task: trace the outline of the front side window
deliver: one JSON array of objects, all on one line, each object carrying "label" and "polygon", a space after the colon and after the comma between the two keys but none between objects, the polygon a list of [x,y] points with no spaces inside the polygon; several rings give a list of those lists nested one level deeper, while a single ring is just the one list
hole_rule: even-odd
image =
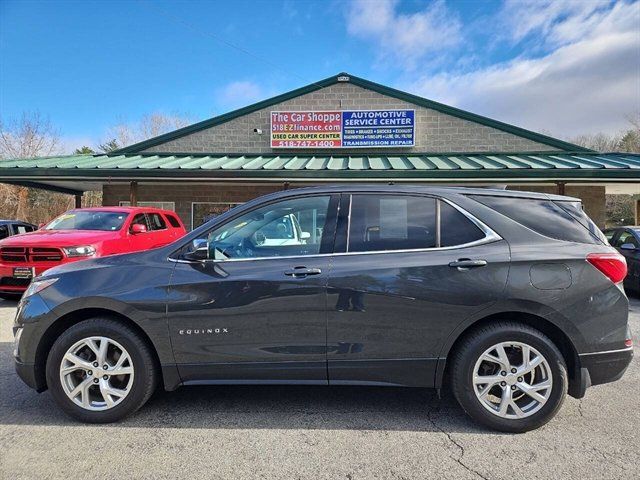
[{"label": "front side window", "polygon": [[70,211],[56,218],[44,227],[45,230],[86,230],[109,231],[115,231],[120,230],[126,219],[128,214],[124,212],[118,212],[96,211],[93,210],[89,211]]},{"label": "front side window", "polygon": [[140,213],[142,214],[136,214],[132,220],[131,224],[130,229],[135,225],[140,225],[144,227],[146,229],[148,229],[147,219],[145,213]]},{"label": "front side window", "polygon": [[620,247],[625,244],[632,244],[636,249],[640,246],[636,238],[632,233],[627,231],[623,231],[615,242],[615,247]]},{"label": "front side window", "polygon": [[228,260],[270,257],[314,255],[320,252],[329,211],[330,196],[314,196],[286,200],[267,205],[248,212],[202,235],[184,248],[183,255],[187,258],[201,258],[217,260]]},{"label": "front side window", "polygon": [[28,226],[24,225],[16,225],[15,228],[16,233],[18,234],[22,234],[33,231],[34,230],[33,227]]},{"label": "front side window", "polygon": [[379,195],[364,194],[352,196],[348,240],[348,252],[382,251],[429,248],[436,247],[436,200],[432,198],[396,195]]}]

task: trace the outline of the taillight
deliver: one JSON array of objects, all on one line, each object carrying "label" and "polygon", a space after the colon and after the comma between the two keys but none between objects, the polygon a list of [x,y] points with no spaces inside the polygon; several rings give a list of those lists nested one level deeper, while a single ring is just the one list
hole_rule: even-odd
[{"label": "taillight", "polygon": [[623,281],[627,273],[627,267],[625,258],[621,255],[616,253],[591,253],[586,256],[587,261],[601,272],[615,284]]}]

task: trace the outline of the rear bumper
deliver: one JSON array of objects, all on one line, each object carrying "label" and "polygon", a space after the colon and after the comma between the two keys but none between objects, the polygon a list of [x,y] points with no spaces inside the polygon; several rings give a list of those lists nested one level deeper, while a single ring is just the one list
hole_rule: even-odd
[{"label": "rear bumper", "polygon": [[578,377],[572,383],[569,393],[572,397],[582,398],[585,394],[587,388],[591,386],[613,382],[619,380],[624,374],[632,360],[633,356],[633,347],[623,349],[608,351],[588,353],[579,355],[580,363],[580,369],[576,373]]}]

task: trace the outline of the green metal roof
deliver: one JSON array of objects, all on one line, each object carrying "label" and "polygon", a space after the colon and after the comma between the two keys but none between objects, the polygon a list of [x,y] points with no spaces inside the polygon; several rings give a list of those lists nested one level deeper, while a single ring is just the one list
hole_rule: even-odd
[{"label": "green metal roof", "polygon": [[590,179],[594,181],[640,181],[640,155],[620,153],[605,154],[585,152],[530,153],[483,153],[451,154],[431,153],[406,155],[400,154],[376,155],[300,155],[256,154],[236,155],[214,154],[201,155],[173,154],[169,155],[141,154],[79,155],[0,161],[0,181],[57,179],[61,180],[86,179],[136,179],[153,178],[167,180],[183,178],[195,179],[282,180],[343,180],[360,181],[400,179],[417,181],[424,180],[442,181],[503,179],[531,181],[538,180],[571,180]]},{"label": "green metal roof", "polygon": [[399,90],[342,72],[338,74],[291,91],[204,121],[193,124],[159,136],[117,150],[113,153],[137,153],[172,140],[218,125],[248,114],[315,91],[339,83],[348,83],[394,98],[493,128],[506,132],[568,152],[593,152],[593,151],[577,145],[519,127],[447,105]]}]

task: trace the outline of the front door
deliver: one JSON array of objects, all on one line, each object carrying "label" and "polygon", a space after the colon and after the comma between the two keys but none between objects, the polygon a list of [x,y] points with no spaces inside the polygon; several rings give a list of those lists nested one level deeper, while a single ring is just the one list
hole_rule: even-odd
[{"label": "front door", "polygon": [[441,346],[451,331],[463,320],[496,301],[505,287],[508,272],[509,250],[506,242],[473,221],[452,205],[442,200],[420,196],[375,194],[353,194],[350,207],[340,211],[350,210],[348,230],[346,220],[341,214],[336,241],[336,250],[344,249],[344,254],[336,253],[329,281],[328,360],[329,382],[333,384],[350,383],[385,384],[432,387]]},{"label": "front door", "polygon": [[318,195],[280,200],[238,215],[227,222],[203,234],[184,248],[177,258],[169,296],[168,313],[171,339],[180,374],[185,383],[245,382],[308,383],[327,383],[326,368],[326,326],[327,316],[326,287],[329,269],[329,254],[334,237],[338,196]]}]

